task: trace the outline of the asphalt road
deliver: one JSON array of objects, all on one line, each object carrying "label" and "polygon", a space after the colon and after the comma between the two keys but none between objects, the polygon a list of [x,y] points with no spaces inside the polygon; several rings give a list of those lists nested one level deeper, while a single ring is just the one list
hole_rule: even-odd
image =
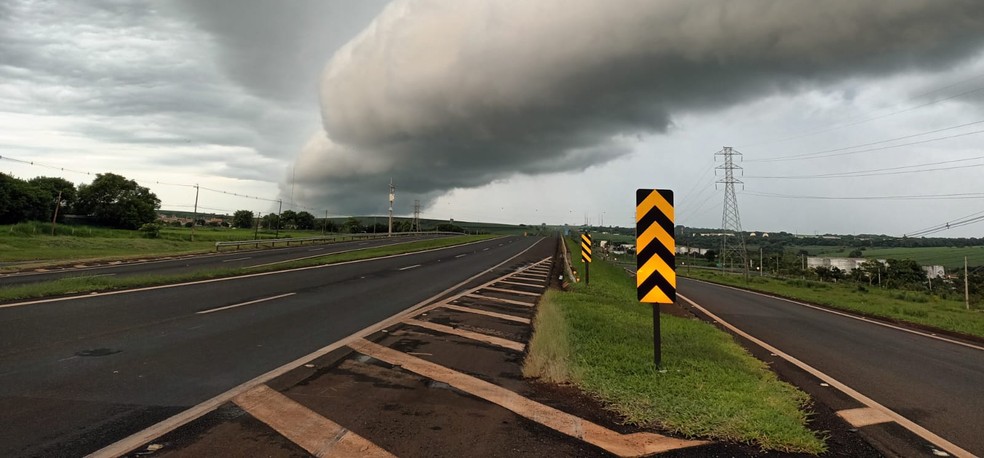
[{"label": "asphalt road", "polygon": [[[510,237],[439,250],[388,258],[123,293],[85,296],[76,299],[0,308],[0,411],[6,427],[0,429],[0,456],[78,456],[92,451],[399,312],[525,250],[543,239],[532,237]],[[548,239],[535,247],[552,253],[554,246]]]},{"label": "asphalt road", "polygon": [[418,236],[408,236],[340,242],[336,243],[241,251],[231,251],[167,258],[109,263],[80,267],[65,267],[40,271],[29,271],[5,274],[0,274],[0,287],[10,286],[54,280],[62,278],[100,276],[171,275],[215,268],[234,268],[262,266],[271,263],[278,263],[341,252],[370,248],[442,237],[447,236],[422,234]]},{"label": "asphalt road", "polygon": [[738,328],[823,372],[938,435],[979,456],[984,456],[984,436],[980,432],[984,419],[984,351],[932,338],[873,324],[784,301],[720,286],[679,278],[678,292]]}]

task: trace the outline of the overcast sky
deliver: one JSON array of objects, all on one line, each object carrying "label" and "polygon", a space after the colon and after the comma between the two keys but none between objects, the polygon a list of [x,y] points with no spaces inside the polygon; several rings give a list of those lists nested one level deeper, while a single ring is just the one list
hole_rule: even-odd
[{"label": "overcast sky", "polygon": [[[276,211],[278,203],[319,215],[386,214],[389,179],[397,186],[396,214],[412,215],[414,200],[421,200],[424,217],[516,223],[632,225],[635,188],[669,188],[676,192],[677,224],[719,228],[724,197],[713,155],[727,145],[743,153],[738,199],[744,229],[806,233],[879,233],[898,235],[984,213],[984,2],[969,0],[912,0],[576,1],[572,0],[502,1],[86,1],[63,3],[0,0],[0,171],[23,178],[58,175],[77,183],[92,181],[92,173],[113,172],[135,179],[159,195],[164,209],[191,210],[197,183],[203,187],[198,205],[207,211]],[[935,233],[939,236],[984,236],[984,221]]]}]

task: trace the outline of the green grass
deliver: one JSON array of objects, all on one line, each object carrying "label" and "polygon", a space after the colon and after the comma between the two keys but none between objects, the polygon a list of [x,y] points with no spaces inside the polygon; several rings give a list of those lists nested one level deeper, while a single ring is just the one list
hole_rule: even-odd
[{"label": "green grass", "polygon": [[773,294],[802,301],[894,320],[919,324],[960,333],[984,337],[984,311],[973,308],[967,311],[963,300],[943,299],[937,296],[919,292],[886,289],[853,283],[825,283],[796,279],[785,280],[766,277],[751,276],[748,283],[739,275],[701,269],[677,270],[679,275]]},{"label": "green grass", "polygon": [[111,291],[139,287],[154,286],[235,276],[239,275],[284,270],[294,268],[314,266],[380,257],[446,247],[488,239],[495,237],[490,235],[478,235],[476,236],[461,236],[404,243],[385,247],[371,248],[313,258],[257,268],[238,268],[210,269],[175,275],[156,275],[113,277],[80,276],[39,283],[15,286],[0,289],[0,301],[9,301],[31,299],[51,296]]},{"label": "green grass", "polygon": [[[862,253],[864,258],[875,259],[911,259],[922,265],[941,265],[950,270],[963,267],[965,255],[968,259],[968,264],[972,266],[984,265],[984,246],[976,246],[972,247],[930,247],[908,248],[866,248]],[[852,249],[839,249],[828,252],[826,256],[846,257]]]},{"label": "green grass", "polygon": [[679,435],[740,442],[782,452],[822,453],[825,449],[824,441],[806,427],[809,397],[791,385],[779,381],[764,363],[754,358],[727,334],[701,321],[661,315],[662,367],[660,371],[652,365],[652,306],[637,302],[634,281],[620,268],[596,259],[591,266],[590,287],[579,282],[568,292],[549,292],[542,299],[524,373],[529,376],[542,376],[549,380],[570,382],[598,398],[628,422],[645,427],[658,427]]},{"label": "green grass", "polygon": [[[86,226],[58,225],[56,236],[50,236],[50,224],[33,222],[0,226],[0,262],[20,262],[35,261],[39,264],[54,262],[62,263],[101,260],[109,260],[206,252],[214,249],[215,241],[251,240],[255,237],[252,229],[199,227],[195,229],[195,241],[191,242],[191,228],[162,228],[159,238],[153,239],[146,238],[138,231],[123,230]],[[320,236],[321,231],[280,230],[279,238],[292,238]],[[267,239],[277,236],[275,231],[259,231],[258,238]]]}]

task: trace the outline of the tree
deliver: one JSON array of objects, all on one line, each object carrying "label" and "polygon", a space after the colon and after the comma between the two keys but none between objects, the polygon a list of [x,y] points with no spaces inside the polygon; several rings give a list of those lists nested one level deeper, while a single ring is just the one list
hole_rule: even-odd
[{"label": "tree", "polygon": [[122,176],[111,173],[97,174],[97,177],[90,185],[80,185],[78,192],[78,199],[76,211],[93,216],[99,223],[114,227],[128,229],[136,229],[146,223],[153,223],[157,217],[156,211],[160,205],[160,200],[148,188],[140,186],[133,180],[129,180]]},{"label": "tree", "polygon": [[292,210],[284,210],[281,215],[281,229],[297,229],[297,213]]},{"label": "tree", "polygon": [[32,220],[50,220],[51,212],[54,205],[54,198],[49,199],[46,193],[24,181],[4,174],[0,174],[0,224],[9,224]]},{"label": "tree", "polygon": [[270,230],[274,229],[279,227],[279,221],[280,219],[278,215],[274,213],[269,213],[271,214],[264,215],[261,220],[265,229]]},{"label": "tree", "polygon": [[363,232],[363,227],[359,220],[354,217],[349,217],[343,225],[345,232],[352,233],[356,233]]},{"label": "tree", "polygon": [[77,198],[77,191],[75,185],[69,181],[59,177],[35,177],[27,182],[44,195],[51,204],[45,207],[45,211],[48,215],[44,221],[49,221],[52,215],[49,215],[53,210],[60,193],[62,199],[56,204],[59,206],[58,215],[60,218],[75,205]]},{"label": "tree", "polygon": [[254,219],[252,211],[247,210],[239,210],[234,213],[233,218],[233,227],[240,228],[252,228],[254,223]]},{"label": "tree", "polygon": [[315,227],[315,217],[310,213],[306,211],[302,211],[297,213],[294,220],[294,224],[297,229],[305,230],[314,229]]}]

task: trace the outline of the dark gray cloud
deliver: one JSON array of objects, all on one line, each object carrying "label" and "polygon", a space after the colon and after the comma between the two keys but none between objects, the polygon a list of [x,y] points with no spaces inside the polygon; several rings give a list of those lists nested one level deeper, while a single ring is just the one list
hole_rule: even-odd
[{"label": "dark gray cloud", "polygon": [[366,30],[336,53],[326,68],[320,87],[323,129],[305,145],[297,162],[297,176],[305,202],[343,212],[380,211],[389,177],[395,178],[405,200],[429,199],[452,189],[477,187],[518,174],[530,175],[581,170],[627,155],[635,135],[665,132],[680,114],[711,111],[776,93],[792,93],[860,77],[875,77],[894,73],[944,71],[979,52],[984,41],[984,2],[970,0],[830,1],[793,0],[703,1],[626,1],[613,5],[590,1],[493,2],[408,0],[391,3]]}]

